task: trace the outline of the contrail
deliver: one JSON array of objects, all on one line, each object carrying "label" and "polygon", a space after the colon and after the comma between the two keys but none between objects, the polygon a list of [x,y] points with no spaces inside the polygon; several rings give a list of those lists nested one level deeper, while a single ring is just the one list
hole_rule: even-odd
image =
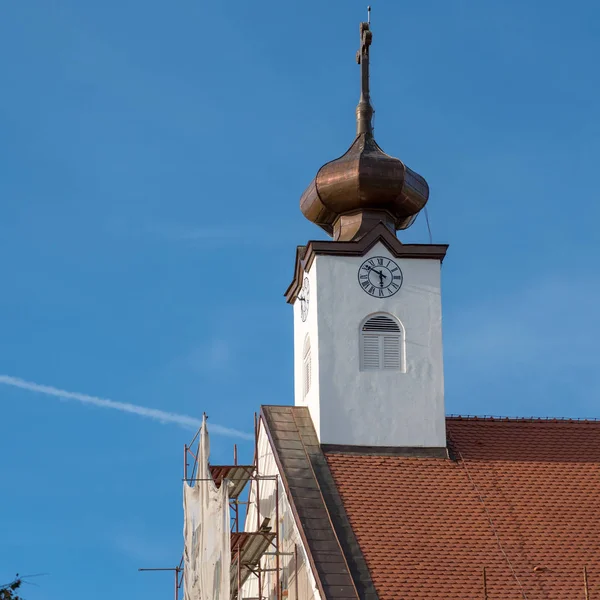
[{"label": "contrail", "polygon": [[[69,400],[75,400],[82,403],[129,413],[159,421],[164,424],[171,423],[176,424],[187,429],[197,429],[202,425],[202,420],[193,417],[127,403],[120,402],[75,392],[68,391],[6,375],[0,375],[0,383],[21,389]],[[215,424],[210,422],[210,431],[215,434],[246,439],[253,439],[253,436],[245,432]]]}]

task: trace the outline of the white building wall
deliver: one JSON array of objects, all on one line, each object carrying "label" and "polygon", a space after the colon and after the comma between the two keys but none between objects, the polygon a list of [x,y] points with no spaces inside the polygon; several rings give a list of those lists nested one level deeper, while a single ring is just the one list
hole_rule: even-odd
[{"label": "white building wall", "polygon": [[[364,257],[317,255],[310,270],[311,293],[309,315],[306,324],[300,320],[299,302],[294,306],[296,363],[296,405],[308,405],[321,443],[377,446],[439,447],[446,446],[443,378],[440,261],[436,259],[395,259],[382,244],[378,242]],[[405,371],[361,371],[359,357],[360,326],[366,316],[379,312],[386,312],[398,318],[405,328]],[[403,272],[402,288],[390,298],[375,298],[364,292],[359,285],[357,273],[363,261],[372,256],[383,256],[394,260]],[[303,341],[307,331],[311,336],[314,366],[313,371],[318,381],[306,401],[299,396],[298,369],[302,368],[301,354]]]},{"label": "white building wall", "polygon": [[[310,289],[309,311],[305,322],[301,320],[300,301],[296,301],[293,306],[294,318],[294,358],[295,406],[317,406],[320,395],[320,359],[320,348],[318,342],[318,336],[319,330],[317,316],[319,303],[316,291],[317,281],[314,267],[309,273],[305,273],[303,277],[308,277]],[[304,395],[303,378],[303,357],[304,341],[309,334],[311,342],[312,380],[311,388],[307,396]],[[310,410],[317,433],[319,431],[320,417],[318,410]]]},{"label": "white building wall", "polygon": [[[245,531],[257,531],[257,522],[261,523],[265,517],[271,520],[270,524],[275,529],[276,517],[275,505],[276,497],[276,486],[278,486],[279,506],[280,561],[280,567],[284,596],[288,600],[321,600],[311,568],[282,483],[270,442],[261,423],[258,440],[258,472],[260,476],[276,476],[277,479],[260,480],[260,515],[257,521],[256,486],[253,481],[249,499],[251,503],[248,508],[245,527]],[[275,570],[263,573],[263,599],[275,600],[277,576]],[[258,598],[258,579],[252,575],[242,589],[241,598]],[[262,567],[266,569],[276,569],[276,556],[265,556],[262,561]],[[275,550],[270,547],[269,552]]]}]

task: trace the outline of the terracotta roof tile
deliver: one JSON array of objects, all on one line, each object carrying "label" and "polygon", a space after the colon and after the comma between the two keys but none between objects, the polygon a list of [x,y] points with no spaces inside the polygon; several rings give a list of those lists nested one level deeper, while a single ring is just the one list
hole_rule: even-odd
[{"label": "terracotta roof tile", "polygon": [[327,460],[380,600],[421,599],[483,599],[483,566],[486,570],[488,600],[533,599],[584,599],[583,566],[587,567],[590,599],[600,598],[600,422],[448,418],[447,427],[453,459],[446,459],[326,453]]}]

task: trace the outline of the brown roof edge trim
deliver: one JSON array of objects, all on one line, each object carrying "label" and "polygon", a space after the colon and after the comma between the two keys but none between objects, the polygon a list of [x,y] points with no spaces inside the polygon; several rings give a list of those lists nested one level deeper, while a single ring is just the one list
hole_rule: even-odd
[{"label": "brown roof edge trim", "polygon": [[296,250],[293,279],[284,293],[285,296],[288,303],[295,300],[301,288],[302,280],[301,266],[302,260],[306,252],[306,246],[298,245]]},{"label": "brown roof edge trim", "polygon": [[293,280],[284,294],[288,303],[294,303],[301,286],[302,270],[309,272],[316,255],[363,256],[377,243],[381,242],[395,258],[428,259],[443,262],[448,248],[448,244],[403,244],[384,224],[380,223],[358,241],[337,242],[325,240],[309,241],[302,256],[297,253]]},{"label": "brown roof edge trim", "polygon": [[445,447],[394,447],[372,446],[338,445],[339,444],[321,444],[322,451],[326,454],[340,454],[382,456],[394,456],[416,458],[430,458],[449,459],[448,449]]},{"label": "brown roof edge trim", "polygon": [[448,244],[404,244],[383,224],[379,223],[358,241],[352,241],[340,242],[323,240],[311,241],[307,244],[306,251],[303,262],[305,270],[309,270],[316,254],[326,254],[356,256],[361,256],[365,254],[378,242],[382,242],[395,257],[430,259],[437,259],[442,261],[446,254],[448,248]]},{"label": "brown roof edge trim", "polygon": [[275,458],[276,463],[287,497],[288,501],[294,517],[314,577],[322,600],[328,600],[322,583],[320,579],[318,570],[313,556],[299,515],[287,479],[275,441],[271,433],[267,416],[265,413],[266,406],[261,406],[260,413],[260,422],[264,427]]},{"label": "brown roof edge trim", "polygon": [[342,551],[345,563],[352,578],[357,595],[362,600],[380,600],[365,558],[349,520],[345,507],[330,469],[328,461],[321,448],[316,449],[313,453],[313,459],[307,454],[314,476],[318,483],[336,539]]},{"label": "brown roof edge trim", "polygon": [[[348,558],[341,542],[331,514],[330,507],[326,500],[323,490],[323,481],[318,477],[312,460],[307,450],[299,428],[298,429],[300,438],[304,447],[304,451],[311,469],[313,475],[318,485],[321,498],[325,507],[331,528],[339,547],[345,565],[353,585],[357,600],[360,600],[360,596],[357,588],[353,573],[348,563]],[[329,481],[325,483],[333,484],[337,492],[337,487],[336,487],[329,469],[327,469],[329,473]],[[292,418],[297,427],[298,427],[293,409],[291,410]],[[320,456],[324,464],[326,464],[326,458],[320,450]]]}]

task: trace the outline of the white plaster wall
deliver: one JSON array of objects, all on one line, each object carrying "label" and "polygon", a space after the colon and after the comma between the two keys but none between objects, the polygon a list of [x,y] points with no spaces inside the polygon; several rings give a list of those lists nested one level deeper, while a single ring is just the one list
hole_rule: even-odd
[{"label": "white plaster wall", "polygon": [[[261,422],[258,440],[258,472],[260,476],[277,476],[277,479],[261,480],[260,485],[260,514],[257,521],[256,484],[253,482],[249,497],[249,503],[245,524],[245,531],[257,531],[257,522],[261,522],[266,517],[271,519],[271,525],[274,526],[276,514],[275,508],[276,492],[276,484],[279,488],[279,524],[281,561],[279,566],[282,570],[284,587],[287,591],[287,600],[320,600],[320,595],[286,494],[282,484],[271,445]],[[263,590],[263,599],[276,600],[276,571],[268,571],[264,573]],[[242,589],[241,598],[258,598],[258,579],[252,575]],[[262,560],[263,569],[276,569],[276,560],[274,556],[265,556]],[[294,562],[297,555],[297,564]]]},{"label": "white plaster wall", "polygon": [[[302,345],[306,331],[310,331],[313,357],[317,365],[313,370],[319,381],[307,403],[321,443],[379,446],[442,447],[446,445],[445,430],[440,279],[440,261],[432,259],[395,259],[380,242],[364,257],[317,255],[311,269],[311,312],[305,328],[297,315],[295,331],[295,347],[300,349],[300,360],[296,362],[296,369],[301,368]],[[387,312],[399,318],[406,331],[406,371],[359,371],[359,327],[365,317],[375,312]],[[372,298],[359,287],[357,273],[362,262],[372,256],[385,256],[397,261],[403,273],[403,285],[395,295],[389,298]],[[298,378],[296,384],[298,405]]]},{"label": "white plaster wall", "polygon": [[[294,375],[295,405],[312,407],[311,412],[315,427],[318,433],[320,424],[319,413],[317,408],[320,395],[320,369],[318,335],[318,307],[316,270],[312,268],[309,273],[305,273],[303,277],[308,277],[310,289],[309,308],[307,319],[304,323],[301,318],[300,301],[296,301],[293,306],[294,318]],[[304,398],[303,389],[303,359],[304,341],[307,334],[310,334],[311,346],[312,374],[312,384],[308,395]]]}]

